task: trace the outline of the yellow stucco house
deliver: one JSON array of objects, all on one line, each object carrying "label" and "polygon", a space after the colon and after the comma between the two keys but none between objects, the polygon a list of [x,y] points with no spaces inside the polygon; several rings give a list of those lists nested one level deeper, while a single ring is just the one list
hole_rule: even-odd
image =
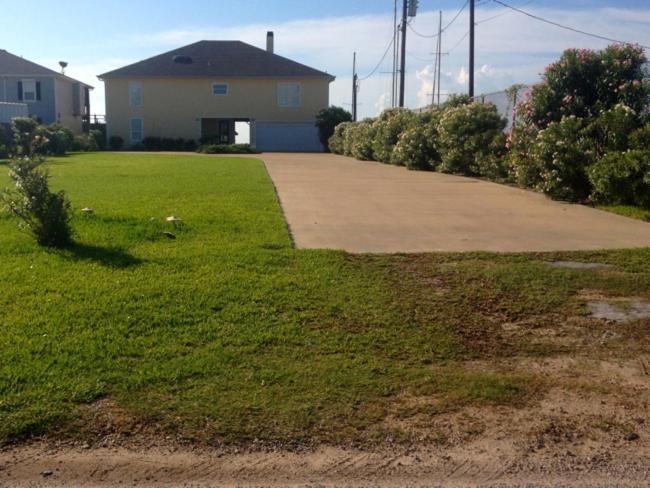
[{"label": "yellow stucco house", "polygon": [[329,105],[329,85],[335,77],[273,53],[273,32],[267,35],[267,50],[261,49],[239,41],[201,41],[98,76],[105,84],[107,136],[121,136],[127,145],[138,145],[146,137],[162,137],[198,140],[202,138],[222,143],[234,143],[236,122],[248,122],[250,126],[250,144],[262,151],[322,151],[315,125],[315,113]]}]

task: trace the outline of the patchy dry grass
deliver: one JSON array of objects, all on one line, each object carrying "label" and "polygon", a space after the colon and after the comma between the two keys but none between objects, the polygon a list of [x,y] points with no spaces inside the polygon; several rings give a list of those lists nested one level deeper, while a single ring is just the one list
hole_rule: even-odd
[{"label": "patchy dry grass", "polygon": [[[531,362],[556,358],[634,358],[650,349],[650,321],[615,324],[589,318],[585,296],[650,298],[650,250],[579,253],[495,255],[491,254],[349,255],[342,252],[293,249],[272,186],[259,160],[158,155],[86,154],[51,161],[54,186],[66,188],[76,208],[91,206],[96,214],[75,217],[76,245],[63,252],[41,250],[6,216],[0,217],[0,282],[0,443],[11,443],[37,434],[86,439],[148,432],[187,441],[222,445],[251,444],[374,443],[399,438],[403,431],[386,420],[416,418],[423,426],[442,414],[454,414],[468,408],[520,408],[538,403],[559,382],[542,371],[521,366]],[[589,270],[551,268],[547,261],[572,260],[607,263],[612,268]],[[600,387],[582,372],[576,379],[564,378],[563,388],[577,391]],[[170,229],[163,218],[174,213],[185,221],[180,228]],[[162,233],[171,229],[177,237],[171,241]]]}]

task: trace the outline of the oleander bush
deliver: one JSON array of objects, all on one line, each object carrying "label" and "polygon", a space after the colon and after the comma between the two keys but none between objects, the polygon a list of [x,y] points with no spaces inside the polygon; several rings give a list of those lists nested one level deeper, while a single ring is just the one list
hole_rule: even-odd
[{"label": "oleander bush", "polygon": [[[647,156],[650,146],[650,79],[645,52],[636,45],[612,45],[602,50],[568,49],[558,60],[547,67],[540,83],[536,84],[515,107],[513,125],[508,134],[503,133],[508,122],[491,103],[477,103],[466,95],[453,96],[440,106],[421,113],[399,108],[385,110],[375,119],[357,123],[345,122],[338,124],[329,140],[330,151],[361,159],[405,166],[410,169],[433,170],[511,182],[542,192],[552,198],[577,202],[594,202],[649,206],[650,198],[646,197],[648,176]],[[629,182],[631,195],[625,196],[625,181]]]},{"label": "oleander bush", "polygon": [[352,139],[348,142],[351,156],[357,159],[369,161],[374,160],[373,145],[376,129],[375,131],[374,119],[366,119],[350,127],[348,132],[353,132],[354,135]]},{"label": "oleander bush", "polygon": [[48,141],[43,145],[41,150],[43,154],[47,155],[62,156],[72,149],[74,140],[74,136],[71,130],[57,123],[46,126],[39,126],[35,131]]},{"label": "oleander bush", "polygon": [[418,114],[416,123],[401,133],[394,150],[393,156],[397,164],[405,166],[410,169],[417,170],[436,170],[440,163],[440,157],[437,146],[438,132],[438,125],[442,111],[437,109]]},{"label": "oleander bush", "polygon": [[343,155],[344,153],[345,133],[348,127],[352,126],[352,122],[342,122],[335,127],[333,134],[328,141],[328,146],[330,151],[335,154]]},{"label": "oleander bush", "polygon": [[588,171],[589,179],[592,186],[591,199],[598,203],[614,205],[633,205],[650,208],[650,148],[645,150],[633,150],[622,152],[614,152],[606,155],[591,166]]},{"label": "oleander bush", "polygon": [[393,151],[401,133],[413,125],[417,119],[416,115],[413,111],[402,108],[386,109],[378,118],[374,124],[374,135],[372,147],[373,151],[373,156],[376,161],[392,164],[397,164],[397,162],[393,157]]},{"label": "oleander bush", "polygon": [[503,162],[506,146],[506,137],[503,131],[507,123],[505,119],[500,116],[495,105],[482,103],[456,105],[444,111],[441,115],[438,130],[438,145],[441,161],[438,167],[439,171],[474,176],[484,176],[494,179],[502,179],[507,173]]}]

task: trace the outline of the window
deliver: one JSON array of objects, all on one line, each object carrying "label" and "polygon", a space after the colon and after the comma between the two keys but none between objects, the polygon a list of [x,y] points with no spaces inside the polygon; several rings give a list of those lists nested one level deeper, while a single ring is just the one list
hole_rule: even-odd
[{"label": "window", "polygon": [[25,101],[35,101],[40,97],[37,97],[37,82],[32,79],[26,79],[21,81],[22,89],[22,97],[19,96],[19,99]]},{"label": "window", "polygon": [[301,85],[298,83],[278,83],[278,107],[297,107],[301,106]]},{"label": "window", "polygon": [[143,138],[143,120],[140,118],[131,118],[130,121],[130,133],[131,143],[136,144],[142,142]]},{"label": "window", "polygon": [[129,81],[129,105],[132,107],[141,107],[143,104],[143,92],[142,83],[137,81]]},{"label": "window", "polygon": [[212,85],[212,89],[213,95],[218,96],[224,96],[228,94],[228,84],[224,83],[216,83]]}]

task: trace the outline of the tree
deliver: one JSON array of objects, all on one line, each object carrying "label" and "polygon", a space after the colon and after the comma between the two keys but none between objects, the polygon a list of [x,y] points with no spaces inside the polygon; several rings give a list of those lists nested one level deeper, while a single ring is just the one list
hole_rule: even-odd
[{"label": "tree", "polygon": [[316,126],[319,132],[319,138],[325,150],[329,152],[329,146],[328,142],[330,138],[334,133],[334,130],[338,124],[352,121],[352,116],[350,112],[340,107],[332,106],[319,111],[316,116]]}]

